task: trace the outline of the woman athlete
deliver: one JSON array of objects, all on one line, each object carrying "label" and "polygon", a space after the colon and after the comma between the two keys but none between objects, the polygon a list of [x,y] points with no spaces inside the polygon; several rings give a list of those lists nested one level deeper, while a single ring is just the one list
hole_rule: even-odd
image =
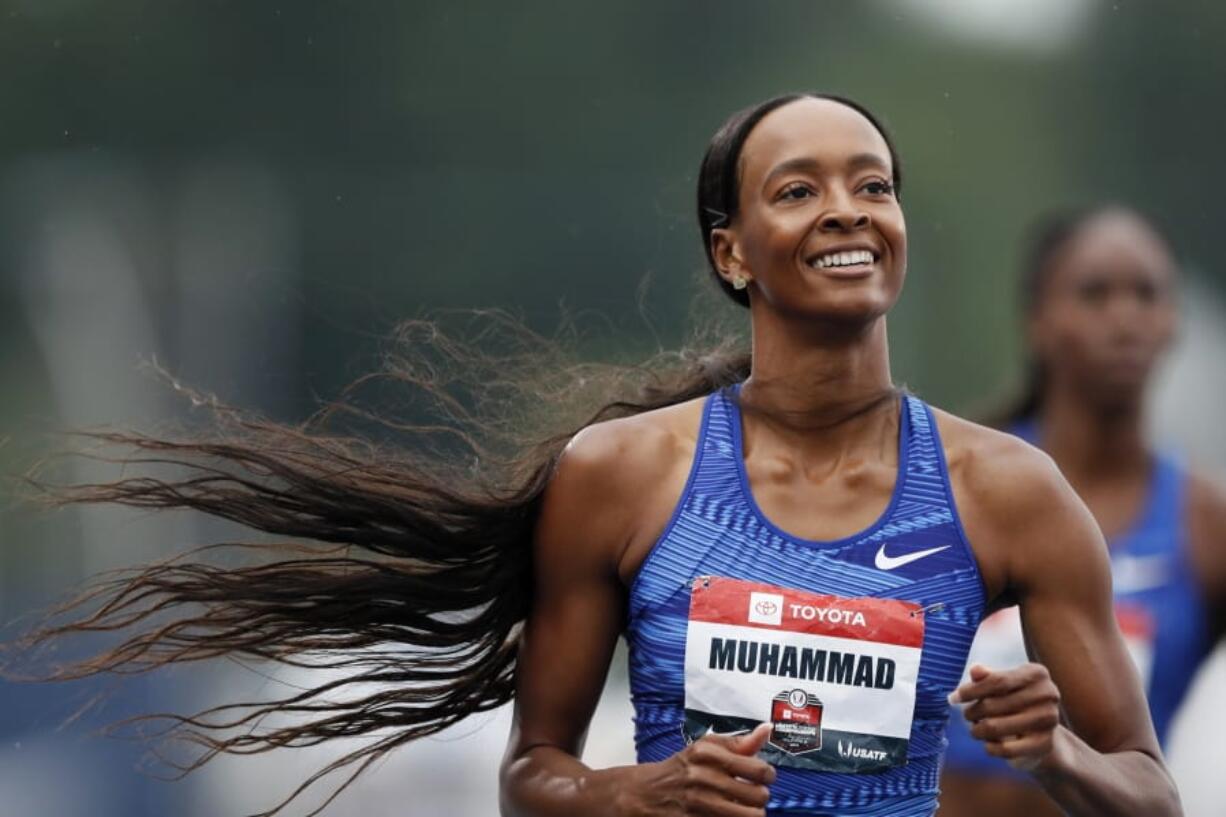
[{"label": "woman athlete", "polygon": [[[843,101],[805,96],[772,100],[735,116],[714,136],[699,179],[699,216],[709,260],[724,289],[751,311],[752,371],[738,388],[587,428],[568,444],[545,494],[536,533],[536,589],[517,668],[516,716],[503,768],[503,814],[525,817],[569,815],[931,814],[935,809],[946,699],[962,704],[987,752],[1029,772],[1071,814],[1167,815],[1179,810],[1128,654],[1112,615],[1107,554],[1095,521],[1048,457],[1015,438],[929,409],[895,389],[890,376],[885,316],[900,294],[906,267],[906,230],[898,199],[899,163],[882,129],[866,113]],[[579,761],[586,725],[598,697],[616,638],[624,631],[629,645],[639,765],[593,771]],[[1017,603],[1037,664],[978,671],[954,689],[982,612]],[[864,601],[905,599],[924,626],[911,709],[899,716],[896,692],[917,659],[905,632],[887,632],[890,610]],[[802,628],[824,609],[846,612],[863,604],[866,627]],[[858,657],[851,689],[812,656],[832,662],[837,647]],[[788,668],[770,645],[811,651],[809,672]],[[870,657],[894,659],[894,689],[885,688]]]},{"label": "woman athlete", "polygon": [[[1023,277],[1028,344],[1033,363],[1028,392],[997,424],[1047,451],[1091,510],[1109,542],[1117,617],[1146,688],[1151,716],[1161,743],[1197,668],[1226,626],[1226,493],[1147,443],[1144,425],[1145,394],[1155,368],[1177,329],[1177,267],[1167,242],[1140,215],[1120,207],[1108,206],[1051,216],[1041,225]],[[1027,817],[1062,813],[1020,773],[986,754],[960,718],[953,719],[943,779],[941,815],[993,815]],[[1013,611],[1002,611],[983,623],[970,659],[1003,667],[1027,660]]]},{"label": "woman athlete", "polygon": [[[950,700],[963,705],[987,751],[1027,770],[1072,814],[1162,817],[1180,812],[1138,682],[1112,613],[1108,553],[1093,518],[1047,457],[1020,440],[931,409],[892,385],[884,317],[900,295],[908,254],[897,155],[877,120],[851,101],[789,94],[735,115],[715,135],[700,170],[698,212],[704,246],[720,287],[751,314],[752,352],[668,356],[655,368],[560,367],[551,348],[519,333],[484,354],[416,322],[385,374],[427,399],[411,425],[341,401],[308,425],[285,426],[211,404],[219,426],[203,441],[104,433],[102,439],[138,449],[118,482],[49,489],[57,501],[203,510],[274,534],[242,547],[264,558],[245,565],[207,563],[199,552],[105,583],[81,602],[97,609],[32,635],[35,644],[73,633],[149,625],[100,655],[59,671],[57,678],[138,670],[225,655],[327,667],[348,673],[274,701],[221,707],[177,722],[208,750],[192,767],[220,752],[248,753],[356,736],[372,738],[325,770],[364,769],[397,746],[514,699],[516,712],[501,777],[501,811],[516,817],[632,815],[932,815]],[[578,759],[615,642],[626,634],[636,719],[637,766],[592,770]],[[1017,603],[1037,664],[977,672],[959,687],[970,643],[984,612]],[[551,436],[524,426],[570,396],[590,409]],[[349,418],[382,424],[380,437],[323,426]],[[139,464],[168,462],[188,470],[140,474]]]}]

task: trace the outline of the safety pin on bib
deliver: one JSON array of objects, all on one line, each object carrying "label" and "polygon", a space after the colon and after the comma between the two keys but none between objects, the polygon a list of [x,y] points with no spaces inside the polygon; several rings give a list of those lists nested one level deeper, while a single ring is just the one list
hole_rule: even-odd
[{"label": "safety pin on bib", "polygon": [[918,610],[911,611],[909,614],[912,618],[920,615],[942,611],[945,606],[945,602],[935,602]]}]

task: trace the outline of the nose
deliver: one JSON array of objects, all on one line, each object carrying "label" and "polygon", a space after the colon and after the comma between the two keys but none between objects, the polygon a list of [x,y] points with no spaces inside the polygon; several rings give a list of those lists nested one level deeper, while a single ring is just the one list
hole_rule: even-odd
[{"label": "nose", "polygon": [[1129,292],[1113,292],[1107,303],[1107,313],[1110,319],[1118,325],[1128,326],[1134,323],[1144,312],[1144,305]]},{"label": "nose", "polygon": [[1128,344],[1145,342],[1151,338],[1155,331],[1153,310],[1146,304],[1133,297],[1122,295],[1111,299],[1105,314],[1106,328],[1114,342]]},{"label": "nose", "polygon": [[818,227],[824,232],[847,232],[866,228],[872,223],[869,214],[855,207],[855,202],[845,197],[841,197],[831,203],[830,208],[820,215]]},{"label": "nose", "polygon": [[823,230],[834,232],[843,231],[843,232],[866,228],[870,222],[869,216],[865,213],[832,213],[824,216],[820,225]]}]

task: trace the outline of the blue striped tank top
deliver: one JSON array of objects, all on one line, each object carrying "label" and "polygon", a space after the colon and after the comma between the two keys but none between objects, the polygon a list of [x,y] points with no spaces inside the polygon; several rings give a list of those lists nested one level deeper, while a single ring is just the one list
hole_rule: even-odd
[{"label": "blue striped tank top", "polygon": [[769,815],[890,815],[894,817],[929,817],[936,809],[939,772],[949,712],[947,697],[961,679],[967,653],[985,608],[983,583],[955,508],[942,446],[931,410],[918,398],[904,394],[899,433],[898,474],[890,503],[877,521],[858,534],[832,541],[806,540],[783,531],[769,521],[753,499],[744,466],[738,384],[710,394],[705,402],[695,455],[685,488],[672,515],[630,587],[626,632],[638,762],[662,761],[684,747],[686,638],[695,578],[717,576],[847,599],[894,599],[920,606],[926,614],[905,763],[867,773],[820,771],[779,765],[767,809]]},{"label": "blue striped tank top", "polygon": [[[1160,742],[1165,743],[1174,716],[1198,668],[1212,647],[1207,627],[1208,611],[1189,559],[1189,534],[1186,519],[1186,471],[1174,457],[1161,453],[1155,457],[1142,510],[1129,529],[1109,541],[1114,596],[1120,628],[1144,684],[1155,730]],[[1005,762],[987,754],[980,743],[971,736],[963,718],[956,718],[949,731],[948,767],[955,770],[1016,777],[1021,775]],[[1005,610],[988,620],[975,644],[976,654],[985,652],[984,663],[1019,663],[1027,660],[1019,627],[996,622],[1013,611]],[[1040,440],[1035,420],[1028,420],[1009,430],[1036,447]]]}]

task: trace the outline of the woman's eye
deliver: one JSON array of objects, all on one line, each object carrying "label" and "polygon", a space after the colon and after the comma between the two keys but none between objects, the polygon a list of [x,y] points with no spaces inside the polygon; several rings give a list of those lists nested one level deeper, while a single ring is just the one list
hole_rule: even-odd
[{"label": "woman's eye", "polygon": [[1082,303],[1096,306],[1105,303],[1109,294],[1110,287],[1106,282],[1097,280],[1082,282],[1076,289],[1077,296]]},{"label": "woman's eye", "polygon": [[880,180],[869,182],[862,188],[871,195],[890,195],[893,191],[893,185],[888,182]]},{"label": "woman's eye", "polygon": [[798,184],[783,189],[779,194],[779,198],[784,199],[788,199],[799,200],[811,196],[812,192],[806,185]]},{"label": "woman's eye", "polygon": [[1136,284],[1136,294],[1138,299],[1144,304],[1149,305],[1157,302],[1162,293],[1158,285],[1152,282],[1146,281]]}]

